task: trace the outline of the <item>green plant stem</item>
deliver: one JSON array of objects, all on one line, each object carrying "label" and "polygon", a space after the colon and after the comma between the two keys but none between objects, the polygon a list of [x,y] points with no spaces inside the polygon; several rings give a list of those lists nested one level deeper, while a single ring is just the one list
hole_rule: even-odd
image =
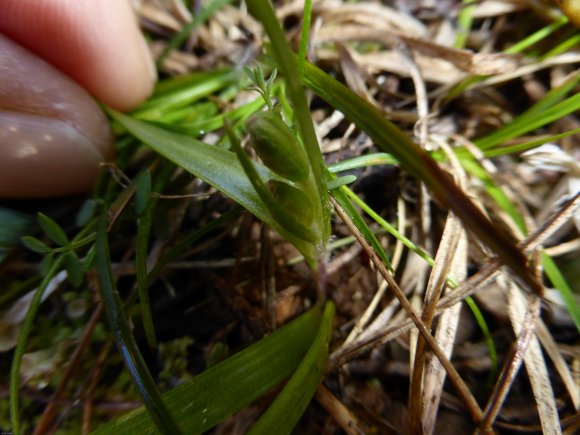
[{"label": "green plant stem", "polygon": [[311,22],[312,4],[312,0],[305,0],[303,11],[303,15],[302,24],[300,46],[299,52],[298,61],[300,76],[302,78],[304,74],[304,63],[307,58]]},{"label": "green plant stem", "polygon": [[44,294],[48,285],[62,266],[64,257],[60,256],[55,260],[43,279],[39,287],[35,292],[23,322],[17,344],[15,349],[11,367],[10,378],[10,383],[9,402],[11,422],[11,432],[15,435],[21,435],[21,430],[19,404],[19,382],[20,370],[23,358],[34,321]]},{"label": "green plant stem", "polygon": [[162,401],[161,396],[133,337],[129,323],[123,310],[123,306],[117,291],[111,268],[107,233],[108,219],[107,208],[104,209],[98,229],[96,242],[97,256],[97,272],[99,279],[99,289],[102,302],[119,351],[136,387],[139,392],[152,419],[163,434],[181,434],[180,430]]}]

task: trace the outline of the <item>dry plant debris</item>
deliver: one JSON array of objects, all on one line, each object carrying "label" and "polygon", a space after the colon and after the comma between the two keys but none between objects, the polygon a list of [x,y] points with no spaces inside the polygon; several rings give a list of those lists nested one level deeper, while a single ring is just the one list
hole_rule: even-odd
[{"label": "dry plant debris", "polygon": [[[550,280],[544,277],[545,296],[526,294],[511,274],[491,259],[489,252],[465,231],[460,221],[433,201],[425,187],[394,164],[355,169],[354,192],[434,261],[430,264],[372,221],[368,221],[392,259],[393,271],[383,264],[336,202],[331,247],[329,251],[327,297],[336,303],[337,315],[325,380],[295,433],[513,433],[574,433],[580,429],[580,332]],[[478,148],[476,140],[511,122],[555,89],[575,80],[569,95],[579,91],[580,42],[544,57],[579,31],[568,23],[519,53],[509,49],[562,15],[558,7],[577,24],[578,2],[507,1],[483,0],[474,2],[417,0],[346,2],[339,0],[314,1],[308,59],[342,81],[404,129],[424,148],[441,156],[441,164],[496,225],[520,240],[519,247],[534,259],[537,274],[542,277],[541,252],[550,255],[564,271],[578,304],[580,288],[580,134],[569,135],[527,152],[500,153],[502,149],[580,129],[578,113],[568,114],[492,148],[497,154]],[[169,388],[226,354],[303,312],[314,300],[314,285],[296,250],[247,214],[243,214],[165,267],[152,290],[157,333],[167,343],[188,335],[194,344],[177,346],[173,358],[188,362],[162,381]],[[45,354],[27,353],[23,396],[36,406],[26,411],[31,417],[43,414],[38,427],[46,429],[71,415],[84,423],[83,430],[94,427],[94,414],[101,420],[135,405],[136,392],[122,393],[128,380],[114,380],[117,360],[110,343],[102,349],[90,349],[89,338],[99,327],[101,313],[83,305],[78,313],[71,312],[75,299],[60,277],[52,286],[70,299],[66,313],[50,294],[41,315],[46,323],[60,315],[76,322],[75,334]],[[183,45],[171,51],[160,67],[160,75],[167,77],[253,63],[267,37],[243,5],[225,5],[194,31]],[[153,241],[148,260],[153,265],[167,246],[185,237],[189,229],[211,221],[232,207],[229,201],[199,181],[186,188],[193,197],[166,199],[179,205],[170,208],[166,236]],[[314,94],[310,106],[326,161],[330,164],[377,152],[370,138]],[[171,37],[194,17],[205,3],[194,1],[190,11],[181,1],[143,0],[134,3],[155,55],[162,53]],[[134,235],[112,241],[117,256],[115,271],[129,290],[134,284]],[[275,2],[277,14],[296,49],[299,40],[304,1]],[[244,433],[266,405],[262,400],[216,428],[215,433]],[[26,301],[0,316],[2,350],[11,349]],[[0,277],[21,276],[34,267],[25,256],[0,266]],[[522,220],[516,223],[486,187],[495,182]],[[465,299],[469,297],[485,320],[497,357]],[[461,158],[469,153],[485,172],[485,177],[461,164]],[[223,106],[239,107],[252,97],[245,91]],[[473,22],[462,30],[459,19],[468,7]],[[71,353],[75,355],[67,373],[63,372],[62,361]],[[53,394],[71,378],[62,391],[57,412]],[[95,279],[89,276],[85,296],[93,294]],[[97,366],[82,358],[83,351],[94,356]],[[464,31],[463,46],[455,45]],[[112,384],[108,394],[101,382]],[[203,140],[217,141],[210,133]],[[3,379],[1,395],[7,395]]]}]

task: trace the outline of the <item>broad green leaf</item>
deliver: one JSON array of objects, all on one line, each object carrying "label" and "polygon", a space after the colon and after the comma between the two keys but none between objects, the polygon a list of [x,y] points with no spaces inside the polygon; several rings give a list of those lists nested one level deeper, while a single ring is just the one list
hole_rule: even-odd
[{"label": "broad green leaf", "polygon": [[266,411],[248,433],[252,435],[267,435],[274,434],[281,435],[290,434],[307,407],[315,393],[324,376],[335,308],[332,302],[327,302],[318,332],[308,352],[282,391]]},{"label": "broad green leaf", "polygon": [[446,207],[452,210],[462,221],[464,225],[476,235],[507,265],[534,291],[541,293],[541,287],[528,268],[526,258],[516,246],[514,240],[507,234],[497,229],[465,194],[457,186],[450,176],[444,172],[430,156],[395,125],[386,119],[382,113],[368,102],[315,66],[307,62],[305,72],[305,84],[333,107],[341,112],[372,138],[376,146],[382,151],[392,154],[408,172],[425,183],[435,197]]},{"label": "broad green leaf", "polygon": [[41,227],[46,234],[52,241],[61,246],[65,246],[69,244],[69,240],[64,231],[59,224],[49,217],[42,213],[38,213],[38,221]]},{"label": "broad green leaf", "polygon": [[[297,247],[306,258],[313,262],[317,257],[313,245],[292,235],[281,226],[272,215],[268,208],[260,198],[234,153],[217,147],[206,144],[190,137],[167,131],[159,127],[134,119],[109,109],[111,116],[128,130],[134,136],[163,156],[203,180],[234,200],[247,209],[260,219],[280,233],[286,239]],[[280,179],[262,165],[256,163],[255,166],[262,180]]]},{"label": "broad green leaf", "polygon": [[43,254],[50,252],[52,249],[43,242],[35,237],[29,236],[24,236],[21,240],[24,245],[29,249],[35,252]]},{"label": "broad green leaf", "polygon": [[[162,395],[163,401],[184,433],[193,434],[200,433],[208,430],[229,416],[245,407],[271,390],[294,372],[310,348],[321,322],[322,310],[316,307],[276,331],[270,335],[188,381]],[[151,418],[142,406],[99,428],[95,434],[149,434],[156,433]]]}]

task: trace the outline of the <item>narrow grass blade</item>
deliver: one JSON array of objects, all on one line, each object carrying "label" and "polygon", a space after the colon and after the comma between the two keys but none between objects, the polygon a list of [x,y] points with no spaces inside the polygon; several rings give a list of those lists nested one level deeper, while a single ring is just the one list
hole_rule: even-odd
[{"label": "narrow grass blade", "polygon": [[274,434],[281,435],[290,434],[310,402],[324,375],[326,362],[328,355],[328,349],[335,309],[332,302],[327,302],[318,332],[308,352],[282,391],[254,426],[249,430],[248,435],[267,435]]},{"label": "narrow grass blade", "polygon": [[392,271],[392,267],[388,258],[382,246],[375,235],[349,199],[348,194],[351,191],[345,186],[333,191],[332,195],[335,199],[349,216],[357,228],[364,237],[367,242],[369,243],[386,266]]},{"label": "narrow grass blade", "polygon": [[305,0],[302,18],[302,26],[301,33],[300,46],[298,58],[298,62],[300,75],[302,77],[304,73],[304,63],[307,59],[309,39],[310,35],[310,31],[312,8],[312,0]]},{"label": "narrow grass blade", "polygon": [[[287,240],[296,246],[306,258],[312,259],[316,257],[313,246],[286,231],[274,218],[268,208],[260,198],[234,153],[202,142],[186,136],[167,131],[161,128],[131,118],[109,109],[112,117],[122,125],[133,135],[163,156],[216,188],[250,211],[257,217],[276,230]],[[255,166],[264,181],[278,178],[271,171],[255,162]]]},{"label": "narrow grass blade", "polygon": [[488,150],[509,140],[522,135],[580,110],[580,94],[576,94],[557,104],[538,113],[534,111],[531,116],[526,112],[516,118],[511,122],[503,127],[484,137],[473,141],[481,150]]},{"label": "narrow grass blade", "polygon": [[119,351],[138,391],[142,398],[153,421],[162,433],[181,434],[178,427],[162,401],[161,396],[134,339],[113,279],[109,254],[107,227],[107,214],[103,213],[97,234],[96,244],[97,256],[97,273],[99,280],[100,294],[105,311]]},{"label": "narrow grass blade", "polygon": [[41,284],[35,292],[21,327],[17,343],[12,360],[10,372],[9,401],[11,432],[16,435],[20,435],[21,431],[20,410],[19,402],[20,370],[22,365],[22,361],[35,318],[41,303],[43,295],[52,279],[57,273],[62,266],[64,258],[60,257],[53,262],[44,277]]},{"label": "narrow grass blade", "polygon": [[543,252],[542,253],[542,264],[544,268],[544,271],[554,286],[559,292],[566,306],[567,310],[580,333],[580,308],[576,303],[574,295],[570,287],[554,261],[550,256]]},{"label": "narrow grass blade", "polygon": [[[265,394],[293,373],[301,362],[311,346],[315,336],[320,329],[322,314],[321,308],[315,307],[295,320],[277,330],[270,335],[163,395],[163,401],[183,430],[189,434],[201,433],[208,430],[231,415]],[[99,428],[95,434],[149,434],[156,432],[151,419],[145,409],[141,407]]]},{"label": "narrow grass blade", "polygon": [[557,20],[540,29],[512,46],[503,52],[505,53],[512,54],[519,53],[535,44],[544,39],[557,30],[563,26],[568,23],[568,19],[564,15]]},{"label": "narrow grass blade", "polygon": [[[157,349],[157,342],[149,295],[149,286],[147,265],[148,249],[155,209],[158,202],[158,198],[151,198],[150,194],[152,190],[157,193],[161,192],[176,168],[172,163],[165,161],[156,177],[153,186],[151,186],[151,178],[149,170],[145,170],[136,178],[137,188],[135,199],[136,207],[139,208],[139,202],[145,204],[137,222],[138,227],[135,260],[136,274],[141,313],[145,334],[148,344],[151,349]],[[139,184],[139,179],[143,179],[148,180],[147,187],[141,190]],[[148,195],[139,201],[140,190],[146,191],[140,195]],[[146,174],[144,177],[140,176]]]},{"label": "narrow grass blade", "polygon": [[364,155],[332,164],[328,169],[333,173],[350,170],[363,167],[383,165],[394,165],[400,162],[390,154],[384,153],[374,153],[372,154]]},{"label": "narrow grass blade", "polygon": [[528,142],[504,147],[493,148],[484,152],[484,156],[488,158],[504,155],[524,152],[540,146],[544,144],[557,141],[568,136],[580,134],[580,128],[574,130],[568,131],[557,135],[553,135]]},{"label": "narrow grass blade", "polygon": [[212,94],[221,89],[232,82],[235,77],[230,69],[229,70],[215,71],[194,76],[191,82],[186,82],[184,86],[180,87],[149,100],[131,114],[140,119],[146,119],[157,120],[167,113],[183,108],[202,98]]},{"label": "narrow grass blade", "polygon": [[372,138],[378,148],[395,156],[406,170],[425,183],[440,202],[454,212],[471,231],[475,234],[507,265],[534,291],[541,293],[541,287],[528,269],[525,257],[508,235],[498,230],[457,186],[450,176],[442,171],[434,160],[397,127],[386,119],[375,107],[313,65],[306,63],[305,84],[336,109],[339,110]]}]

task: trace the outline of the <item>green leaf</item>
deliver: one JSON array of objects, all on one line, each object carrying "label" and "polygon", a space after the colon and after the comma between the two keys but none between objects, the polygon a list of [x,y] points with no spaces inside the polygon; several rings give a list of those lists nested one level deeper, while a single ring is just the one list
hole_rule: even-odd
[{"label": "green leaf", "polygon": [[574,295],[565,278],[551,257],[544,252],[542,252],[542,263],[546,274],[554,286],[558,290],[571,317],[572,318],[577,329],[580,333],[580,308],[576,303]]},{"label": "green leaf", "polygon": [[290,434],[307,407],[323,378],[328,354],[328,348],[331,334],[334,315],[334,306],[332,302],[327,302],[318,332],[308,352],[282,391],[264,414],[247,434],[256,435],[267,435],[274,434],[281,435]]},{"label": "green leaf", "polygon": [[135,200],[135,210],[137,215],[141,215],[146,209],[150,199],[151,191],[151,174],[149,170],[145,170],[137,176],[135,181],[136,185]]},{"label": "green leaf", "polygon": [[83,268],[82,264],[77,255],[73,252],[69,251],[64,254],[64,263],[67,273],[69,281],[76,287],[80,286],[83,280]]},{"label": "green leaf", "polygon": [[38,221],[41,227],[46,234],[52,241],[61,246],[65,246],[69,244],[69,240],[64,231],[59,224],[49,217],[42,213],[38,213]]},{"label": "green leaf", "polygon": [[[133,135],[150,147],[171,161],[210,184],[243,206],[264,222],[272,227],[290,242],[296,246],[307,259],[313,261],[317,256],[313,245],[293,235],[283,228],[272,215],[270,211],[259,196],[234,153],[202,142],[189,137],[168,131],[141,121],[136,120],[109,109],[110,115],[127,129]],[[278,177],[262,165],[254,164],[262,180],[278,179]]]},{"label": "green leaf", "polygon": [[[515,118],[508,124],[483,137],[473,141],[481,150],[488,150],[509,140],[520,136],[534,130],[547,124],[563,118],[571,113],[580,111],[580,94],[576,94],[563,101],[545,108],[542,99],[527,111]],[[548,98],[546,97],[550,102],[554,100],[551,93]],[[554,95],[560,95],[554,92]]]},{"label": "green leaf", "polygon": [[329,181],[328,184],[328,189],[329,191],[334,190],[352,183],[356,181],[357,177],[353,175],[345,175],[347,176],[342,176],[335,179]]},{"label": "green leaf", "polygon": [[96,246],[92,245],[87,252],[84,258],[82,263],[83,265],[83,272],[87,272],[92,269],[95,265],[96,259]]},{"label": "green leaf", "polygon": [[[245,407],[271,390],[294,372],[303,359],[312,343],[321,322],[322,314],[320,307],[315,307],[295,320],[275,331],[270,335],[188,381],[162,395],[165,404],[184,432],[191,434],[201,433],[208,430],[229,416]],[[151,419],[145,409],[141,407],[99,428],[95,434],[145,434],[156,433]]]},{"label": "green leaf", "polygon": [[43,242],[35,237],[29,236],[24,236],[21,240],[24,245],[29,249],[35,252],[43,254],[50,252],[52,249]]}]

